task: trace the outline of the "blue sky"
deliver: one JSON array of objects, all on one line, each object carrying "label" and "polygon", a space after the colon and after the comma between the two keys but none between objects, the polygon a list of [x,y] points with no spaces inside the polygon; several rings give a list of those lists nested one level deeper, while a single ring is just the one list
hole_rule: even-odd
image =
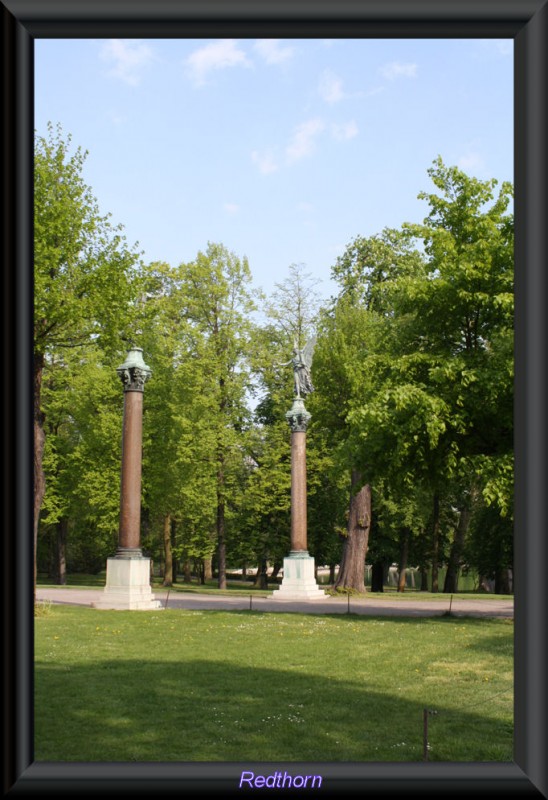
[{"label": "blue sky", "polygon": [[426,172],[437,156],[481,179],[513,180],[513,40],[446,39],[168,40],[37,40],[35,44],[35,128],[44,136],[48,120],[72,135],[73,145],[89,151],[84,175],[102,210],[123,226],[129,243],[138,242],[145,262],[164,261],[174,266],[192,259],[211,242],[220,242],[239,255],[248,257],[255,285],[268,291],[287,277],[290,264],[302,264],[320,283],[318,288],[326,298],[336,291],[329,274],[336,259],[357,235],[369,236],[404,222],[421,222],[427,210],[417,193],[434,188]]}]

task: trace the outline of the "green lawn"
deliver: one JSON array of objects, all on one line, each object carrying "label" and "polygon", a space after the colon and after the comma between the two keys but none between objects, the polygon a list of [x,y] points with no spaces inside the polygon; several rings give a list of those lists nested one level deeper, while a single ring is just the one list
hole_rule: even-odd
[{"label": "green lawn", "polygon": [[39,761],[420,761],[423,757],[423,709],[437,712],[429,717],[430,761],[512,761],[513,627],[512,621],[446,617],[407,619],[277,613],[168,610],[157,612],[116,612],[77,607],[53,606],[35,619],[35,758]]}]

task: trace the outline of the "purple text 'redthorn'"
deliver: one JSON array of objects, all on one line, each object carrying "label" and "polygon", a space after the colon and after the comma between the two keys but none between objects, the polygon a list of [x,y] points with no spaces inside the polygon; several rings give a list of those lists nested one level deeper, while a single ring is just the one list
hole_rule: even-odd
[{"label": "purple text 'redthorn'", "polygon": [[261,775],[256,775],[250,771],[243,771],[241,775],[239,787],[241,788],[246,785],[252,788],[321,788],[322,777],[318,775],[291,775],[286,772],[282,773],[277,771],[272,774],[267,776]]}]

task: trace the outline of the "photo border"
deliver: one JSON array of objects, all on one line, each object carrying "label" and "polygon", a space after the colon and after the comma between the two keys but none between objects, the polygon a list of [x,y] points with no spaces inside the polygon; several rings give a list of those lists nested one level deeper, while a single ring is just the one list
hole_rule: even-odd
[{"label": "photo border", "polygon": [[[235,0],[2,0],[3,118],[3,307],[4,437],[4,573],[3,594],[4,646],[4,793],[9,796],[94,794],[110,791],[145,796],[159,790],[173,797],[189,791],[217,792],[224,797],[236,796],[241,769],[264,771],[283,768],[302,774],[322,772],[321,793],[335,791],[373,797],[400,794],[461,796],[465,790],[500,797],[547,797],[548,789],[546,757],[548,751],[547,658],[548,477],[547,396],[548,287],[548,125],[548,0]],[[515,723],[514,763],[321,763],[275,763],[173,763],[33,762],[33,622],[32,495],[33,473],[32,413],[33,215],[32,186],[34,120],[34,38],[224,38],[232,36],[298,38],[512,38],[514,42],[514,87],[516,359],[515,398],[516,513],[515,518]]]}]

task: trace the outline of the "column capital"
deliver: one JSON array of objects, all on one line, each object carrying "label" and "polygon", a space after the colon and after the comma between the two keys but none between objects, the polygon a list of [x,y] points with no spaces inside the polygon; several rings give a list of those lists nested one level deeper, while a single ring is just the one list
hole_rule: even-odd
[{"label": "column capital", "polygon": [[286,412],[285,416],[290,426],[292,432],[306,432],[311,415],[306,409],[302,398],[296,397],[294,400],[291,410]]},{"label": "column capital", "polygon": [[144,385],[151,375],[151,370],[145,363],[142,356],[143,350],[137,347],[131,349],[128,353],[125,362],[116,369],[117,373],[123,384],[124,392],[135,391],[140,392],[144,392]]}]

